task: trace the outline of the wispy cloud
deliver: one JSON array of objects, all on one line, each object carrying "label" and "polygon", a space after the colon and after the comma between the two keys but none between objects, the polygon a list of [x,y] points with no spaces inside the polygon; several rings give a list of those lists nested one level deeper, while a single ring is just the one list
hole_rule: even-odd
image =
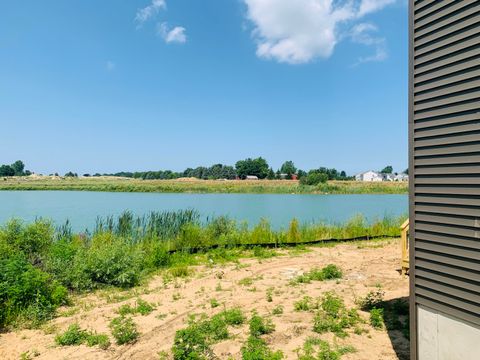
[{"label": "wispy cloud", "polygon": [[145,22],[156,15],[161,10],[162,10],[166,9],[166,1],[164,0],[152,0],[150,4],[147,6],[138,10],[135,17],[135,21],[137,22],[138,26],[140,26]]},{"label": "wispy cloud", "polygon": [[378,61],[386,58],[385,39],[371,37],[367,41],[367,34],[373,29],[357,29],[358,34],[355,41],[352,33],[362,18],[371,13],[377,12],[397,0],[351,0],[347,1],[323,0],[243,0],[247,6],[247,17],[254,26],[252,35],[257,43],[257,56],[266,59],[272,59],[283,63],[296,64],[307,63],[317,58],[329,58],[333,53],[336,45],[341,41],[349,37],[356,42],[369,46],[374,46],[376,52],[373,57]]},{"label": "wispy cloud", "polygon": [[374,25],[369,23],[361,23],[353,27],[351,33],[351,37],[352,41],[356,43],[376,48],[374,54],[364,57],[360,57],[355,65],[366,62],[376,62],[385,60],[388,56],[386,48],[386,42],[385,38],[372,35],[377,32],[378,32],[378,28]]},{"label": "wispy cloud", "polygon": [[177,26],[173,28],[169,28],[167,23],[163,21],[163,23],[157,25],[157,33],[159,36],[163,38],[166,43],[185,43],[187,40],[186,31],[185,27]]}]

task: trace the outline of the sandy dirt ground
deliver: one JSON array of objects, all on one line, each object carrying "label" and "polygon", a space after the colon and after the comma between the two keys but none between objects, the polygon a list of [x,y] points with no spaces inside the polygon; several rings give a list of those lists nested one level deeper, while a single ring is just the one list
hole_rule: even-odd
[{"label": "sandy dirt ground", "polygon": [[[294,311],[294,302],[305,296],[318,297],[327,291],[333,290],[343,297],[347,307],[355,307],[355,299],[364,296],[380,283],[385,293],[385,300],[404,298],[408,295],[408,279],[399,275],[399,239],[371,243],[344,244],[326,248],[313,247],[304,253],[280,252],[283,255],[264,260],[242,258],[238,264],[193,267],[191,276],[166,283],[162,274],[153,277],[147,285],[126,293],[110,291],[100,291],[74,300],[74,306],[62,309],[59,316],[38,330],[19,330],[15,332],[0,334],[0,359],[20,359],[22,353],[29,352],[31,359],[159,359],[159,352],[170,352],[176,330],[185,327],[189,314],[202,313],[212,315],[226,308],[241,307],[248,317],[254,309],[261,315],[270,315],[276,306],[283,305],[283,314],[271,317],[276,328],[274,332],[263,337],[272,350],[282,350],[286,359],[297,359],[296,351],[309,336],[317,336],[333,342],[333,334],[317,335],[312,330],[314,313]],[[55,346],[54,335],[65,330],[69,325],[77,322],[84,328],[111,335],[108,325],[111,319],[117,316],[116,310],[123,304],[134,304],[137,298],[156,304],[156,309],[147,316],[135,315],[134,320],[141,335],[135,344],[119,346],[111,339],[112,345],[106,350],[84,346]],[[344,355],[342,359],[366,359],[371,360],[408,359],[408,342],[399,331],[375,330],[367,322],[363,326],[369,330],[367,334],[357,335],[350,331],[348,338],[335,340],[340,344],[352,345],[357,352]],[[231,338],[216,344],[213,348],[216,356],[221,359],[241,359],[240,350],[248,335],[248,323],[241,327],[230,329]],[[322,267],[331,263],[338,265],[344,272],[343,279],[291,286],[291,278],[317,267]],[[266,293],[269,288],[273,289],[272,302],[267,301]],[[221,305],[215,308],[211,308],[210,299],[216,299]],[[250,285],[245,285],[245,277],[253,280]],[[362,317],[368,321],[368,314],[360,311]]]}]

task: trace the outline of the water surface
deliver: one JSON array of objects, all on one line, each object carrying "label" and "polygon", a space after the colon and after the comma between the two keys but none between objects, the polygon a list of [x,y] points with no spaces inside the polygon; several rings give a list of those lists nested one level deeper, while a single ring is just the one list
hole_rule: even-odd
[{"label": "water surface", "polygon": [[87,228],[92,228],[98,216],[118,215],[127,209],[138,215],[143,215],[153,211],[177,210],[190,208],[198,210],[204,219],[213,216],[226,215],[240,221],[246,221],[251,225],[256,224],[262,218],[268,219],[274,228],[286,227],[291,219],[295,217],[302,222],[343,222],[361,213],[370,221],[388,216],[399,216],[407,213],[408,203],[408,195],[300,195],[278,194],[186,194],[98,192],[82,191],[0,191],[0,225],[12,218],[19,218],[29,222],[38,217],[50,218],[58,225],[69,219],[75,231],[82,231]]}]

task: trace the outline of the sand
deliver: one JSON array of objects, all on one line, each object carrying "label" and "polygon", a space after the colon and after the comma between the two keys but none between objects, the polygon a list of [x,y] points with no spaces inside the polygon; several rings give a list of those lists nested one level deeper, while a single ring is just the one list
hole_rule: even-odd
[{"label": "sand", "polygon": [[[296,349],[300,348],[307,337],[317,335],[312,330],[313,312],[294,312],[293,303],[305,296],[318,297],[327,291],[333,290],[342,296],[347,306],[355,306],[355,299],[364,296],[380,283],[385,293],[386,300],[408,297],[408,278],[404,278],[398,273],[400,253],[399,239],[370,243],[344,244],[329,248],[312,248],[307,253],[294,253],[283,250],[282,255],[265,260],[251,259],[241,259],[239,264],[218,265],[193,267],[192,276],[165,283],[163,274],[152,277],[147,285],[129,292],[111,291],[101,291],[74,299],[74,307],[62,309],[63,315],[56,318],[37,330],[20,330],[0,335],[0,359],[19,359],[22,353],[29,352],[32,359],[159,359],[159,352],[164,351],[168,353],[172,347],[175,331],[185,326],[189,314],[200,313],[212,315],[226,308],[241,307],[248,316],[253,309],[262,315],[271,314],[273,308],[281,304],[284,309],[283,314],[271,317],[276,327],[274,332],[264,337],[271,349],[283,351],[286,359],[297,359]],[[55,334],[63,331],[71,324],[78,322],[81,327],[110,335],[108,325],[110,320],[117,315],[116,311],[122,304],[134,304],[138,297],[155,304],[157,308],[150,314],[133,316],[141,334],[136,344],[119,346],[111,339],[112,345],[106,350],[83,345],[59,347],[54,342]],[[368,334],[357,335],[350,331],[348,337],[336,340],[340,344],[355,346],[356,352],[344,355],[341,359],[408,359],[409,344],[400,331],[377,330],[365,323]],[[331,263],[340,266],[344,273],[343,279],[291,286],[291,278],[316,267],[322,267]],[[215,354],[220,359],[241,358],[240,349],[248,335],[248,325],[230,329],[232,337],[213,346]],[[273,288],[272,302],[267,301],[266,293],[268,288]],[[239,284],[245,278],[253,278],[251,286]],[[214,297],[221,305],[215,308],[211,308],[210,301]],[[333,334],[323,334],[321,338],[333,342]],[[363,318],[368,320],[368,313],[359,311]],[[128,299],[119,302],[128,295]]]}]

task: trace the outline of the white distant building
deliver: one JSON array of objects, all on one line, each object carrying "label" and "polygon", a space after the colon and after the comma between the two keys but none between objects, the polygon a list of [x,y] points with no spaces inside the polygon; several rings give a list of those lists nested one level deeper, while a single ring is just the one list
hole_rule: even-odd
[{"label": "white distant building", "polygon": [[395,174],[387,173],[383,173],[381,174],[383,177],[383,181],[396,181],[395,179],[396,175]]},{"label": "white distant building", "polygon": [[257,180],[260,179],[256,176],[247,175],[246,178],[246,180]]},{"label": "white distant building", "polygon": [[394,181],[402,182],[410,180],[409,179],[409,178],[408,174],[402,173],[398,174],[397,173],[394,177]]},{"label": "white distant building", "polygon": [[363,172],[356,175],[355,176],[355,180],[358,181],[377,182],[385,181],[384,180],[384,175],[381,173],[370,170],[370,171]]}]

